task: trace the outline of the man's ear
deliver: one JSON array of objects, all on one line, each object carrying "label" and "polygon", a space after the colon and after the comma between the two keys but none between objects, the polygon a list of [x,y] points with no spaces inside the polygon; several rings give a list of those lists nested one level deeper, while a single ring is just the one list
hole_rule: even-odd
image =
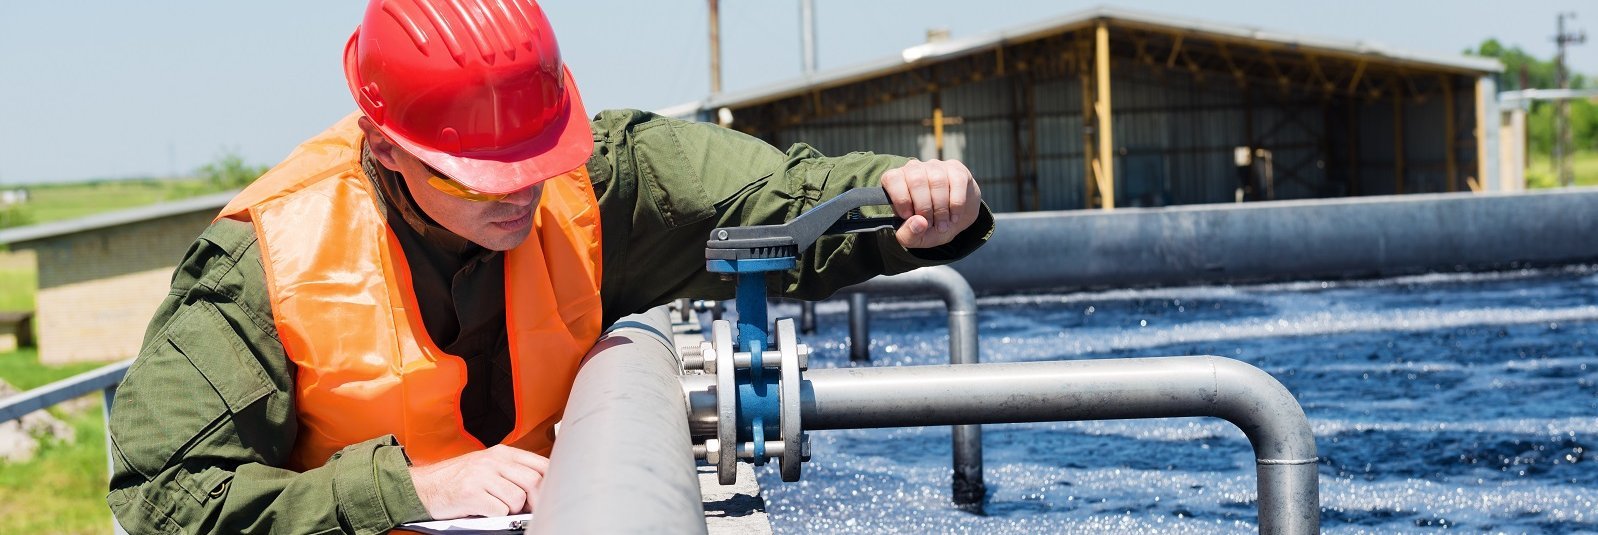
[{"label": "man's ear", "polygon": [[395,154],[399,149],[376,126],[368,117],[363,116],[358,118],[358,125],[365,135],[365,139],[371,153],[383,167],[392,170],[400,169]]}]

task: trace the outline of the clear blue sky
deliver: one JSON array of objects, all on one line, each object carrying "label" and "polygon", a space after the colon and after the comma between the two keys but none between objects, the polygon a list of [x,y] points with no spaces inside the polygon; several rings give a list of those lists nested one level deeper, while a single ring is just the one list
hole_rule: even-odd
[{"label": "clear blue sky", "polygon": [[[258,164],[273,164],[297,144],[353,109],[340,69],[340,53],[365,4],[358,0],[277,0],[266,2],[199,0],[124,1],[88,0],[77,2],[0,2],[0,184],[186,173],[231,148]],[[1453,53],[1493,36],[1545,58],[1553,54],[1554,13],[1581,11],[1573,26],[1590,29],[1591,43],[1574,47],[1570,62],[1577,72],[1598,74],[1598,5],[1589,0],[1445,1],[1370,0],[1316,1],[1221,0],[1191,1],[1127,0],[1106,5],[1329,38],[1369,41],[1407,50]],[[704,0],[551,0],[544,4],[591,111],[612,107],[658,108],[701,98],[708,90]],[[922,41],[927,27],[947,27],[958,38],[1092,7],[1099,3],[1052,0],[817,0],[820,68],[838,67],[890,55]],[[797,0],[722,0],[725,90],[739,90],[791,78],[799,73]]]}]

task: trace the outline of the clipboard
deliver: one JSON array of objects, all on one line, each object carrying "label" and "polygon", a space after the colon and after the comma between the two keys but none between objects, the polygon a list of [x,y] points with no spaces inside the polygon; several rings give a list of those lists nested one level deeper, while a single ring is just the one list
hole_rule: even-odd
[{"label": "clipboard", "polygon": [[532,513],[497,517],[480,517],[407,523],[399,526],[391,532],[395,533],[417,533],[429,535],[521,535],[532,519]]}]

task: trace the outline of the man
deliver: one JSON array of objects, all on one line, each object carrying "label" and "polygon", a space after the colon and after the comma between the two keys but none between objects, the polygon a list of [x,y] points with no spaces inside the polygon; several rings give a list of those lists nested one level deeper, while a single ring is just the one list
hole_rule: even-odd
[{"label": "man", "polygon": [[188,252],[115,401],[112,424],[115,465],[108,501],[122,525],[134,532],[380,533],[407,521],[532,511],[562,409],[579,363],[604,326],[621,316],[685,296],[730,299],[733,287],[703,270],[703,240],[717,226],[780,223],[851,187],[885,187],[905,224],[898,230],[823,239],[773,286],[786,296],[817,298],[875,275],[953,261],[984,243],[994,224],[968,171],[957,162],[920,162],[862,153],[830,158],[800,144],[785,153],[734,131],[631,111],[603,111],[590,122],[542,12],[533,0],[484,3],[443,0],[373,0],[345,52],[346,76],[360,111],[305,144],[234,199]]}]

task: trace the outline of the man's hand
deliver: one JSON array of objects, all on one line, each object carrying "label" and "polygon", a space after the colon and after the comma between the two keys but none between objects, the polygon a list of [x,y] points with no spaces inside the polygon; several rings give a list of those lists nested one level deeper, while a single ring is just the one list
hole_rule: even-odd
[{"label": "man's hand", "polygon": [[881,183],[893,204],[895,215],[906,220],[897,231],[896,236],[899,243],[906,248],[929,248],[946,244],[973,223],[979,214],[981,203],[980,189],[968,169],[961,162],[935,160],[924,162],[913,160],[902,167],[885,172],[881,178]]},{"label": "man's hand", "polygon": [[430,465],[410,468],[411,476],[419,497],[431,517],[435,519],[453,519],[471,516],[500,516],[533,512],[543,477],[549,466],[549,460],[542,456],[506,445],[497,445],[488,449],[471,453]]}]

